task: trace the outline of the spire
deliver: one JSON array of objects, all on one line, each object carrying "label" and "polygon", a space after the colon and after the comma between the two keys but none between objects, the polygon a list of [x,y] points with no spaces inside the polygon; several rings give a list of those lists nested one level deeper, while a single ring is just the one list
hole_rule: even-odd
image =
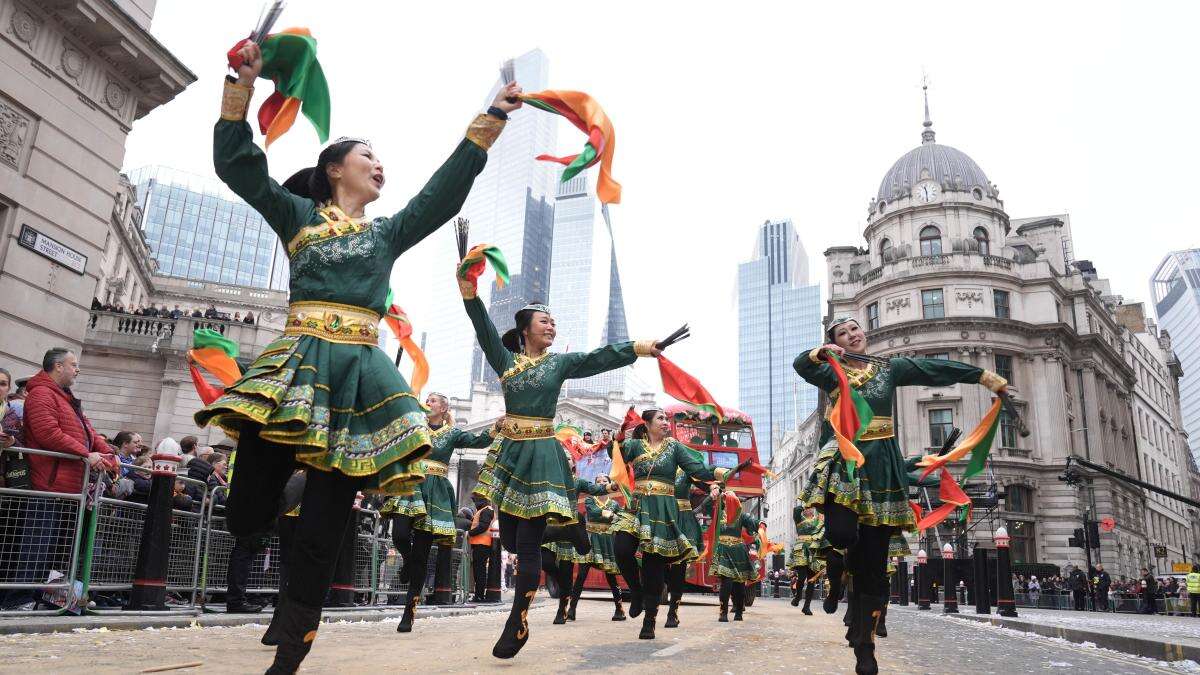
[{"label": "spire", "polygon": [[935,133],[932,127],[932,122],[930,117],[928,97],[928,80],[927,76],[923,74],[922,88],[924,95],[924,115],[923,130],[921,136],[922,140],[922,144],[930,144],[935,142]]}]

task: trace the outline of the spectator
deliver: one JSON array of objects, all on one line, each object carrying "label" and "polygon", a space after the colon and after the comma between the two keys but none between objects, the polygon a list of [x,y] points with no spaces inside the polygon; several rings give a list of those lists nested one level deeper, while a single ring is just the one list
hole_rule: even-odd
[{"label": "spectator", "polygon": [[204,318],[204,314],[199,308],[195,308],[191,313],[191,318]]},{"label": "spectator", "polygon": [[242,319],[239,311],[234,313],[233,321],[236,322],[241,322]]},{"label": "spectator", "polygon": [[188,435],[181,439],[179,443],[181,456],[180,469],[186,468],[187,465],[196,455],[198,441],[197,437]]},{"label": "spectator", "polygon": [[1041,590],[1041,586],[1036,576],[1031,576],[1028,586],[1028,596],[1030,605],[1036,608],[1040,597]]},{"label": "spectator", "polygon": [[[134,464],[134,460],[141,454],[142,437],[138,433],[129,431],[121,431],[115,437],[114,442],[117,457],[120,463],[125,465]],[[123,477],[128,477],[129,473],[128,469],[122,468],[120,474]]]},{"label": "spectator", "polygon": [[[207,485],[213,472],[213,466],[211,460],[221,454],[213,452],[191,459],[187,464],[187,476],[203,485]],[[186,487],[188,495],[192,498],[193,503],[199,504],[203,498],[204,488],[200,485],[189,483]]]},{"label": "spectator", "polygon": [[175,319],[179,319],[184,316],[184,312],[180,308],[179,304],[175,304],[174,309],[170,313],[170,318]]},{"label": "spectator", "polygon": [[8,370],[0,368],[0,449],[15,446],[23,446],[22,415],[24,408],[20,405],[14,405],[10,400],[12,385],[12,377]]},{"label": "spectator", "polygon": [[173,502],[173,510],[189,511],[193,510],[193,502],[191,498],[186,492],[186,487],[182,480],[176,479],[174,483]]},{"label": "spectator", "polygon": [[142,467],[147,471],[134,470],[130,470],[128,476],[133,485],[133,490],[128,499],[137,503],[148,504],[149,497],[152,481],[152,476],[151,472],[153,461],[149,455],[143,455],[136,458],[133,463],[135,466]]},{"label": "spectator", "polygon": [[1109,607],[1108,602],[1108,595],[1112,583],[1111,576],[1105,571],[1102,563],[1097,563],[1093,577],[1094,601],[1094,608],[1098,611],[1108,611]]},{"label": "spectator", "polygon": [[219,312],[216,310],[215,305],[210,304],[209,308],[205,312],[203,316],[207,319],[219,319],[220,317]]},{"label": "spectator", "polygon": [[1086,597],[1088,584],[1086,575],[1081,568],[1072,565],[1072,570],[1069,575],[1068,580],[1068,584],[1074,599],[1074,609],[1077,611],[1082,611],[1086,609]]},{"label": "spectator", "polygon": [[[210,463],[212,467],[212,471],[207,480],[207,484],[210,491],[214,490],[218,487],[228,487],[228,481],[226,477],[227,465],[227,459],[225,455],[218,452],[213,452],[210,458]],[[225,499],[221,496],[219,503],[223,503]]]},{"label": "spectator", "polygon": [[1141,570],[1142,577],[1141,578],[1141,613],[1150,614],[1155,614],[1155,599],[1158,589],[1158,584],[1154,577],[1149,572],[1144,566]]},{"label": "spectator", "polygon": [[243,319],[243,323],[253,325],[255,322],[255,318],[252,313],[248,311]]}]

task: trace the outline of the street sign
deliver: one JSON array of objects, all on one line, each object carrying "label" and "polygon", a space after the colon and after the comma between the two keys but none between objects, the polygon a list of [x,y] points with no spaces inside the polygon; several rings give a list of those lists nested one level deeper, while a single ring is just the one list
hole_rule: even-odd
[{"label": "street sign", "polygon": [[1105,532],[1110,532],[1114,529],[1116,524],[1114,519],[1111,517],[1107,517],[1100,520],[1100,525],[1101,529]]},{"label": "street sign", "polygon": [[50,237],[26,224],[22,224],[18,240],[19,245],[32,251],[80,275],[84,274],[88,258],[83,254]]},{"label": "street sign", "polygon": [[1184,573],[1182,574],[1190,573],[1192,568],[1191,564],[1186,562],[1177,562],[1172,564],[1172,571],[1175,573]]},{"label": "street sign", "polygon": [[1167,547],[1164,545],[1153,545],[1154,558],[1167,558]]}]

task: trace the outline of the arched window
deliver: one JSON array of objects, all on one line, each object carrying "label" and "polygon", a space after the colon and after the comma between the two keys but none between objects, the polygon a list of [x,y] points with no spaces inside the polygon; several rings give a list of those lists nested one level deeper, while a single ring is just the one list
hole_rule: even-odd
[{"label": "arched window", "polygon": [[894,252],[894,247],[889,238],[883,238],[880,243],[880,253],[882,262],[887,262],[892,259]]},{"label": "arched window", "polygon": [[920,234],[920,247],[922,256],[942,255],[942,245],[940,232],[937,227],[930,225],[921,229]]},{"label": "arched window", "polygon": [[987,231],[982,227],[977,227],[974,231],[973,236],[978,245],[980,253],[984,255],[990,255],[990,245]]}]

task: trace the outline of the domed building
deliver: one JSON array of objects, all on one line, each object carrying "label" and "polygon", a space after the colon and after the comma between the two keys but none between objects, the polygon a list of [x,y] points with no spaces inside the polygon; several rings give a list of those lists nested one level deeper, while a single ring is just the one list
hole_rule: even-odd
[{"label": "domed building", "polygon": [[[862,244],[833,247],[826,251],[829,285],[828,317],[855,316],[868,333],[871,354],[954,359],[995,371],[1010,380],[1010,392],[1031,434],[1021,437],[1016,421],[1004,415],[987,471],[971,479],[970,491],[983,498],[992,486],[1001,497],[994,512],[977,506],[968,540],[991,548],[993,528],[1003,523],[1011,536],[1014,563],[1084,564],[1085,551],[1067,543],[1088,512],[1092,518],[1114,517],[1116,528],[1102,534],[1099,554],[1111,575],[1135,575],[1148,560],[1144,496],[1137,490],[1099,474],[1087,475],[1091,489],[1076,489],[1059,480],[1068,455],[1077,454],[1133,477],[1141,476],[1131,400],[1138,377],[1126,353],[1129,333],[1116,317],[1119,301],[1086,261],[1074,261],[1068,214],[1013,219],[1008,215],[998,189],[978,163],[960,149],[937,142],[926,98],[920,144],[897,159],[883,176],[868,209]],[[991,393],[977,384],[943,387],[910,387],[900,390],[895,416],[901,448],[910,456],[938,450],[953,427],[969,434],[992,403]],[[931,529],[919,545],[933,556],[940,548]],[[960,533],[943,526],[941,540]]]}]

